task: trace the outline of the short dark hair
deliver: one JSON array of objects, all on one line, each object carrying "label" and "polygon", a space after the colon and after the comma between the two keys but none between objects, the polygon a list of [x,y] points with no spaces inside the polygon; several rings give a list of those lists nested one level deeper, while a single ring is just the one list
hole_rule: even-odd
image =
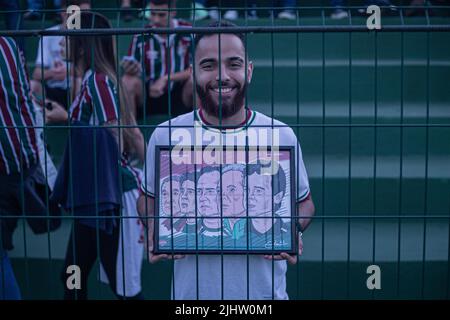
[{"label": "short dark hair", "polygon": [[218,172],[220,175],[220,168],[217,166],[205,166],[201,168],[199,173],[197,175],[197,182],[203,174],[211,173],[212,172]]},{"label": "short dark hair", "polygon": [[[220,20],[222,21],[215,20],[217,21],[213,21],[206,26],[209,28],[222,28],[237,27],[237,25],[233,23],[226,20]],[[199,33],[195,35],[194,42],[194,52],[196,51],[198,44],[202,38],[210,36],[215,35],[214,33]],[[237,32],[234,32],[229,34],[237,36],[241,41],[244,48],[245,50],[245,37],[243,33]]]},{"label": "short dark hair", "polygon": [[[272,185],[273,187],[272,192],[272,196],[282,192],[284,197],[286,190],[286,176],[281,164],[278,163],[278,168],[277,173],[272,176],[273,181]],[[253,175],[251,174],[256,173],[259,175],[263,174],[261,172],[263,168],[269,168],[272,166],[272,162],[262,163],[259,161],[255,164],[248,164],[248,176]],[[277,204],[273,203],[274,212],[278,211],[281,206],[281,202]]]},{"label": "short dark hair", "polygon": [[192,181],[195,185],[195,173],[193,172],[187,172],[183,174],[182,173],[180,180],[180,188],[184,182],[187,181]]},{"label": "short dark hair", "polygon": [[175,182],[173,181],[175,181],[180,183],[180,187],[181,186],[181,182],[180,182],[181,178],[180,175],[179,175],[173,174],[175,175],[167,176],[161,180],[161,189],[165,183]]},{"label": "short dark hair", "polygon": [[176,0],[150,0],[150,4],[151,3],[158,6],[165,5],[166,5],[170,8],[175,8],[176,6]]}]

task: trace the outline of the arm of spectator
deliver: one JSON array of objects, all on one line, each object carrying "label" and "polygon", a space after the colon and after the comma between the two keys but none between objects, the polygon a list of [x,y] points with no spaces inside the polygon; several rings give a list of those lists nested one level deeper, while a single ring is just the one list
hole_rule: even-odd
[{"label": "arm of spectator", "polygon": [[39,66],[34,68],[33,74],[33,78],[34,80],[43,81],[52,80],[63,81],[66,79],[67,75],[67,69],[65,64],[64,63],[60,63],[60,64],[55,65],[55,67],[47,69],[43,69]]},{"label": "arm of spectator", "polygon": [[131,75],[134,76],[141,76],[142,74],[142,68],[141,63],[140,63],[136,60],[124,59],[123,61],[122,59],[121,65],[125,74]]},{"label": "arm of spectator", "polygon": [[[170,76],[170,81],[173,82],[183,82],[187,80],[191,75],[190,70],[188,69],[174,73],[171,73]],[[168,76],[166,76],[167,78],[168,80]]]},{"label": "arm of spectator", "polygon": [[142,133],[139,128],[135,127],[136,128],[131,128],[131,133],[133,136],[131,140],[133,144],[132,148],[135,153],[140,161],[144,163],[145,157],[145,150],[144,152],[145,146],[145,142]]},{"label": "arm of spectator", "polygon": [[42,69],[41,67],[37,66],[34,69],[33,74],[32,76],[33,80],[41,81],[43,80],[45,81],[53,78],[53,70],[51,69]]},{"label": "arm of spectator", "polygon": [[149,89],[148,87],[150,97],[156,98],[162,96],[164,93],[166,89],[167,85],[167,78],[168,77],[164,76],[159,78],[154,82],[149,84]]},{"label": "arm of spectator", "polygon": [[[165,92],[168,85],[169,77],[168,75],[164,75],[156,80],[156,81],[150,84],[149,87],[150,96],[156,98],[162,96]],[[170,82],[182,82],[187,80],[190,76],[191,75],[189,70],[185,70],[183,71],[182,71],[170,74]]]}]

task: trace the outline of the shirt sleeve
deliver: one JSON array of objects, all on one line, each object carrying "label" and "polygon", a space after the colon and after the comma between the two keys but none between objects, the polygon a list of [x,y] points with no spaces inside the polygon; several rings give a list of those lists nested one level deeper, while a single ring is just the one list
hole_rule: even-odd
[{"label": "shirt sleeve", "polygon": [[300,144],[297,139],[295,150],[295,154],[297,167],[296,175],[297,187],[297,197],[296,202],[300,202],[306,199],[310,192],[309,182],[308,177],[302,155],[302,152]]},{"label": "shirt sleeve", "polygon": [[148,144],[145,163],[143,170],[144,178],[141,185],[141,191],[146,195],[154,197],[155,195],[155,149],[157,137],[157,128],[152,135]]},{"label": "shirt sleeve", "polygon": [[92,101],[94,113],[100,125],[111,121],[118,120],[119,111],[118,108],[119,98],[116,91],[115,87],[113,83],[105,74],[95,73],[90,77],[89,82],[90,92],[92,96]]},{"label": "shirt sleeve", "polygon": [[184,64],[185,70],[189,68],[193,61],[192,56],[192,44],[193,42],[191,38],[189,37],[184,37],[183,39],[186,50],[185,51],[184,60]]},{"label": "shirt sleeve", "polygon": [[48,39],[45,38],[47,37],[41,37],[41,40],[39,41],[37,55],[35,65],[41,67],[46,68],[50,68],[51,66],[51,54],[48,49]]}]

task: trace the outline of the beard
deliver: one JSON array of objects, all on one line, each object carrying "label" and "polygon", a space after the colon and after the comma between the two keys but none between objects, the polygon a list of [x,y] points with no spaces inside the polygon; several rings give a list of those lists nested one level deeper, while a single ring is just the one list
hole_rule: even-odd
[{"label": "beard", "polygon": [[243,107],[246,94],[247,84],[245,83],[234,96],[229,99],[223,99],[222,97],[221,105],[215,101],[207,85],[206,90],[197,84],[196,85],[196,91],[200,99],[202,108],[206,113],[217,118],[221,117],[225,119],[231,117],[237,113]]}]

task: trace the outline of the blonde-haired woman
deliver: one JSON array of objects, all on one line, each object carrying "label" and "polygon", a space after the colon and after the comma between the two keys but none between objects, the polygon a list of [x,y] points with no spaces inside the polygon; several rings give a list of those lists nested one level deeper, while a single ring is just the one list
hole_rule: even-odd
[{"label": "blonde-haired woman", "polygon": [[[137,244],[140,229],[134,203],[126,193],[138,190],[138,181],[134,185],[129,173],[133,171],[129,163],[128,156],[133,155],[140,160],[144,160],[144,141],[133,117],[127,109],[126,96],[122,89],[116,67],[114,35],[78,35],[68,37],[62,48],[63,54],[73,67],[73,76],[82,78],[81,86],[75,96],[68,115],[61,106],[53,102],[46,112],[46,118],[48,122],[68,120],[70,124],[69,136],[62,164],[59,170],[53,197],[63,207],[74,216],[74,223],[67,250],[65,264],[62,275],[66,299],[86,299],[88,275],[98,256],[106,274],[112,290],[120,298],[141,298],[140,277],[138,283],[131,271],[140,273],[140,265],[142,258],[142,244]],[[100,14],[89,12],[81,12],[81,29],[110,29],[111,25],[107,18]],[[69,265],[77,265],[81,270],[81,290],[70,290],[66,284],[68,277],[66,270]],[[122,252],[127,246],[118,245],[128,241],[136,241],[135,245],[141,247],[132,258]],[[121,234],[126,234],[127,238],[122,239]],[[134,214],[136,219],[130,218],[130,214]],[[127,215],[124,220],[120,218]],[[135,269],[134,264],[139,264]],[[131,279],[133,284],[129,286]]]}]

